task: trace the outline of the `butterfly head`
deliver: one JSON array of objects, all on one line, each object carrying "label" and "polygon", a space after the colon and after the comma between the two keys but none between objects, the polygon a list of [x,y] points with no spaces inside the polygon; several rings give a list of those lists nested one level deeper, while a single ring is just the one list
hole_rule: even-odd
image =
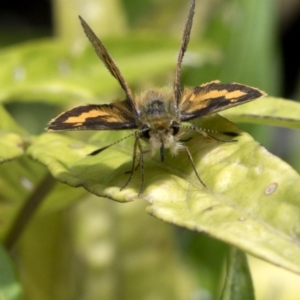
[{"label": "butterfly head", "polygon": [[144,124],[140,132],[139,133],[139,137],[149,142],[152,155],[154,155],[158,150],[160,153],[160,157],[161,161],[164,161],[164,155],[165,149],[170,149],[172,154],[176,154],[181,147],[181,145],[178,141],[177,135],[180,128],[177,122],[172,120],[169,124],[164,123],[166,122],[148,123]]}]

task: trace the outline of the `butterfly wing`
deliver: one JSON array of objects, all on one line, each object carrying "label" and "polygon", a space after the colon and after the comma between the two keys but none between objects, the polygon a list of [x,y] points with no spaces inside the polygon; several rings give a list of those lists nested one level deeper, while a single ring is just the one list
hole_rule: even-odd
[{"label": "butterfly wing", "polygon": [[194,118],[211,114],[233,107],[266,95],[264,92],[252,87],[237,83],[222,84],[218,81],[211,81],[213,82],[206,83],[194,88],[185,88],[182,94],[182,98],[180,102],[179,108],[181,115],[181,121],[186,121]]},{"label": "butterfly wing", "polygon": [[64,112],[54,119],[50,121],[47,129],[51,131],[72,130],[111,130],[130,129],[137,128],[136,121],[134,117],[134,114],[131,110],[130,105],[127,100],[116,102],[111,104],[95,105],[91,104],[89,105],[79,106],[65,112]]},{"label": "butterfly wing", "polygon": [[96,53],[101,60],[110,72],[118,81],[122,88],[125,92],[128,100],[135,114],[136,115],[137,115],[137,111],[135,105],[133,97],[132,92],[129,87],[121,73],[119,69],[110,55],[105,47],[100,40],[89,26],[84,20],[83,18],[79,16],[80,21],[86,35],[93,46]]}]

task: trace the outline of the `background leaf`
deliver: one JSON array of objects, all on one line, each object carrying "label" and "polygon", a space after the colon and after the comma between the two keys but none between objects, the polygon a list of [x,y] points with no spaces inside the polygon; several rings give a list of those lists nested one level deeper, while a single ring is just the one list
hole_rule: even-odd
[{"label": "background leaf", "polygon": [[0,245],[0,267],[1,265],[0,272],[0,298],[4,300],[18,300],[22,299],[22,295],[21,288],[20,284],[15,273],[15,270],[12,262],[11,259],[6,251],[3,247],[1,243]]},{"label": "background leaf", "polygon": [[238,300],[242,299],[249,300],[255,300],[253,286],[250,271],[247,260],[246,254],[232,247],[231,247],[228,254],[227,271],[224,288],[222,293],[221,300]]},{"label": "background leaf", "polygon": [[[67,46],[57,41],[47,40],[26,43],[0,51],[0,83],[2,87],[0,93],[0,102],[17,99],[25,101],[48,101],[52,104],[59,104],[79,101],[83,102],[93,101],[99,103],[99,99],[95,100],[96,95],[111,95],[118,87],[120,95],[124,96],[116,81],[102,65],[91,46],[87,47],[85,52],[83,47],[78,53],[71,52]],[[146,36],[136,33],[135,35],[124,38],[111,39],[105,42],[106,48],[117,49],[112,54],[122,72],[129,83],[141,82],[141,77],[147,75],[147,81],[155,79],[171,70],[173,75],[177,54],[178,40],[167,40],[160,34],[151,33]],[[201,59],[202,64],[212,62],[218,51],[212,45],[199,45],[193,49]],[[141,45],[137,49],[136,44]],[[140,65],[144,65],[141,71]],[[101,77],[101,84],[98,83]]]},{"label": "background leaf", "polygon": [[0,104],[0,163],[16,158],[20,156],[24,153],[24,140],[26,135],[27,135],[25,131],[19,126],[16,123],[5,110]]},{"label": "background leaf", "polygon": [[300,105],[295,101],[271,97],[264,97],[255,101],[241,106],[235,107],[229,110],[220,113],[224,116],[235,122],[256,123],[260,124],[278,126],[296,129],[300,129]]}]

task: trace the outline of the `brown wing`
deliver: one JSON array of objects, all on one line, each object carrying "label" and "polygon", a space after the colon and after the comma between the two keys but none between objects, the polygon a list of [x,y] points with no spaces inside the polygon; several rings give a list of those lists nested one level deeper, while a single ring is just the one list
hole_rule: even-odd
[{"label": "brown wing", "polygon": [[264,92],[252,87],[237,83],[222,84],[218,81],[211,81],[213,82],[206,83],[194,88],[185,88],[182,94],[182,97],[179,108],[181,115],[181,121],[186,121],[198,117],[211,114],[235,106],[242,104],[260,97],[266,95]]},{"label": "brown wing", "polygon": [[110,55],[105,47],[100,40],[89,26],[83,19],[80,15],[79,17],[80,21],[86,35],[93,46],[96,53],[106,67],[110,72],[118,81],[122,88],[125,92],[127,97],[134,112],[137,116],[137,112],[136,110],[132,92],[131,91],[129,87],[121,73],[119,69]]},{"label": "brown wing", "polygon": [[137,128],[136,122],[133,113],[130,108],[130,105],[127,100],[125,100],[120,102],[116,102],[111,104],[78,106],[61,114],[50,122],[47,129],[51,131],[70,130],[111,130],[130,129]]}]

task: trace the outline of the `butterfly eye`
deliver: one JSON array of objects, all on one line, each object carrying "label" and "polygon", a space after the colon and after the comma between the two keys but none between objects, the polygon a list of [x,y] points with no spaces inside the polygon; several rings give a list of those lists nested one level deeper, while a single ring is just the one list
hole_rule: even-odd
[{"label": "butterfly eye", "polygon": [[172,121],[171,124],[171,126],[170,126],[173,130],[173,134],[174,136],[177,135],[180,129],[180,127],[179,123],[175,122],[177,121]]},{"label": "butterfly eye", "polygon": [[150,137],[150,133],[149,135],[150,129],[150,128],[149,124],[145,123],[147,124],[144,124],[141,130],[141,133],[142,137],[149,139]]}]

